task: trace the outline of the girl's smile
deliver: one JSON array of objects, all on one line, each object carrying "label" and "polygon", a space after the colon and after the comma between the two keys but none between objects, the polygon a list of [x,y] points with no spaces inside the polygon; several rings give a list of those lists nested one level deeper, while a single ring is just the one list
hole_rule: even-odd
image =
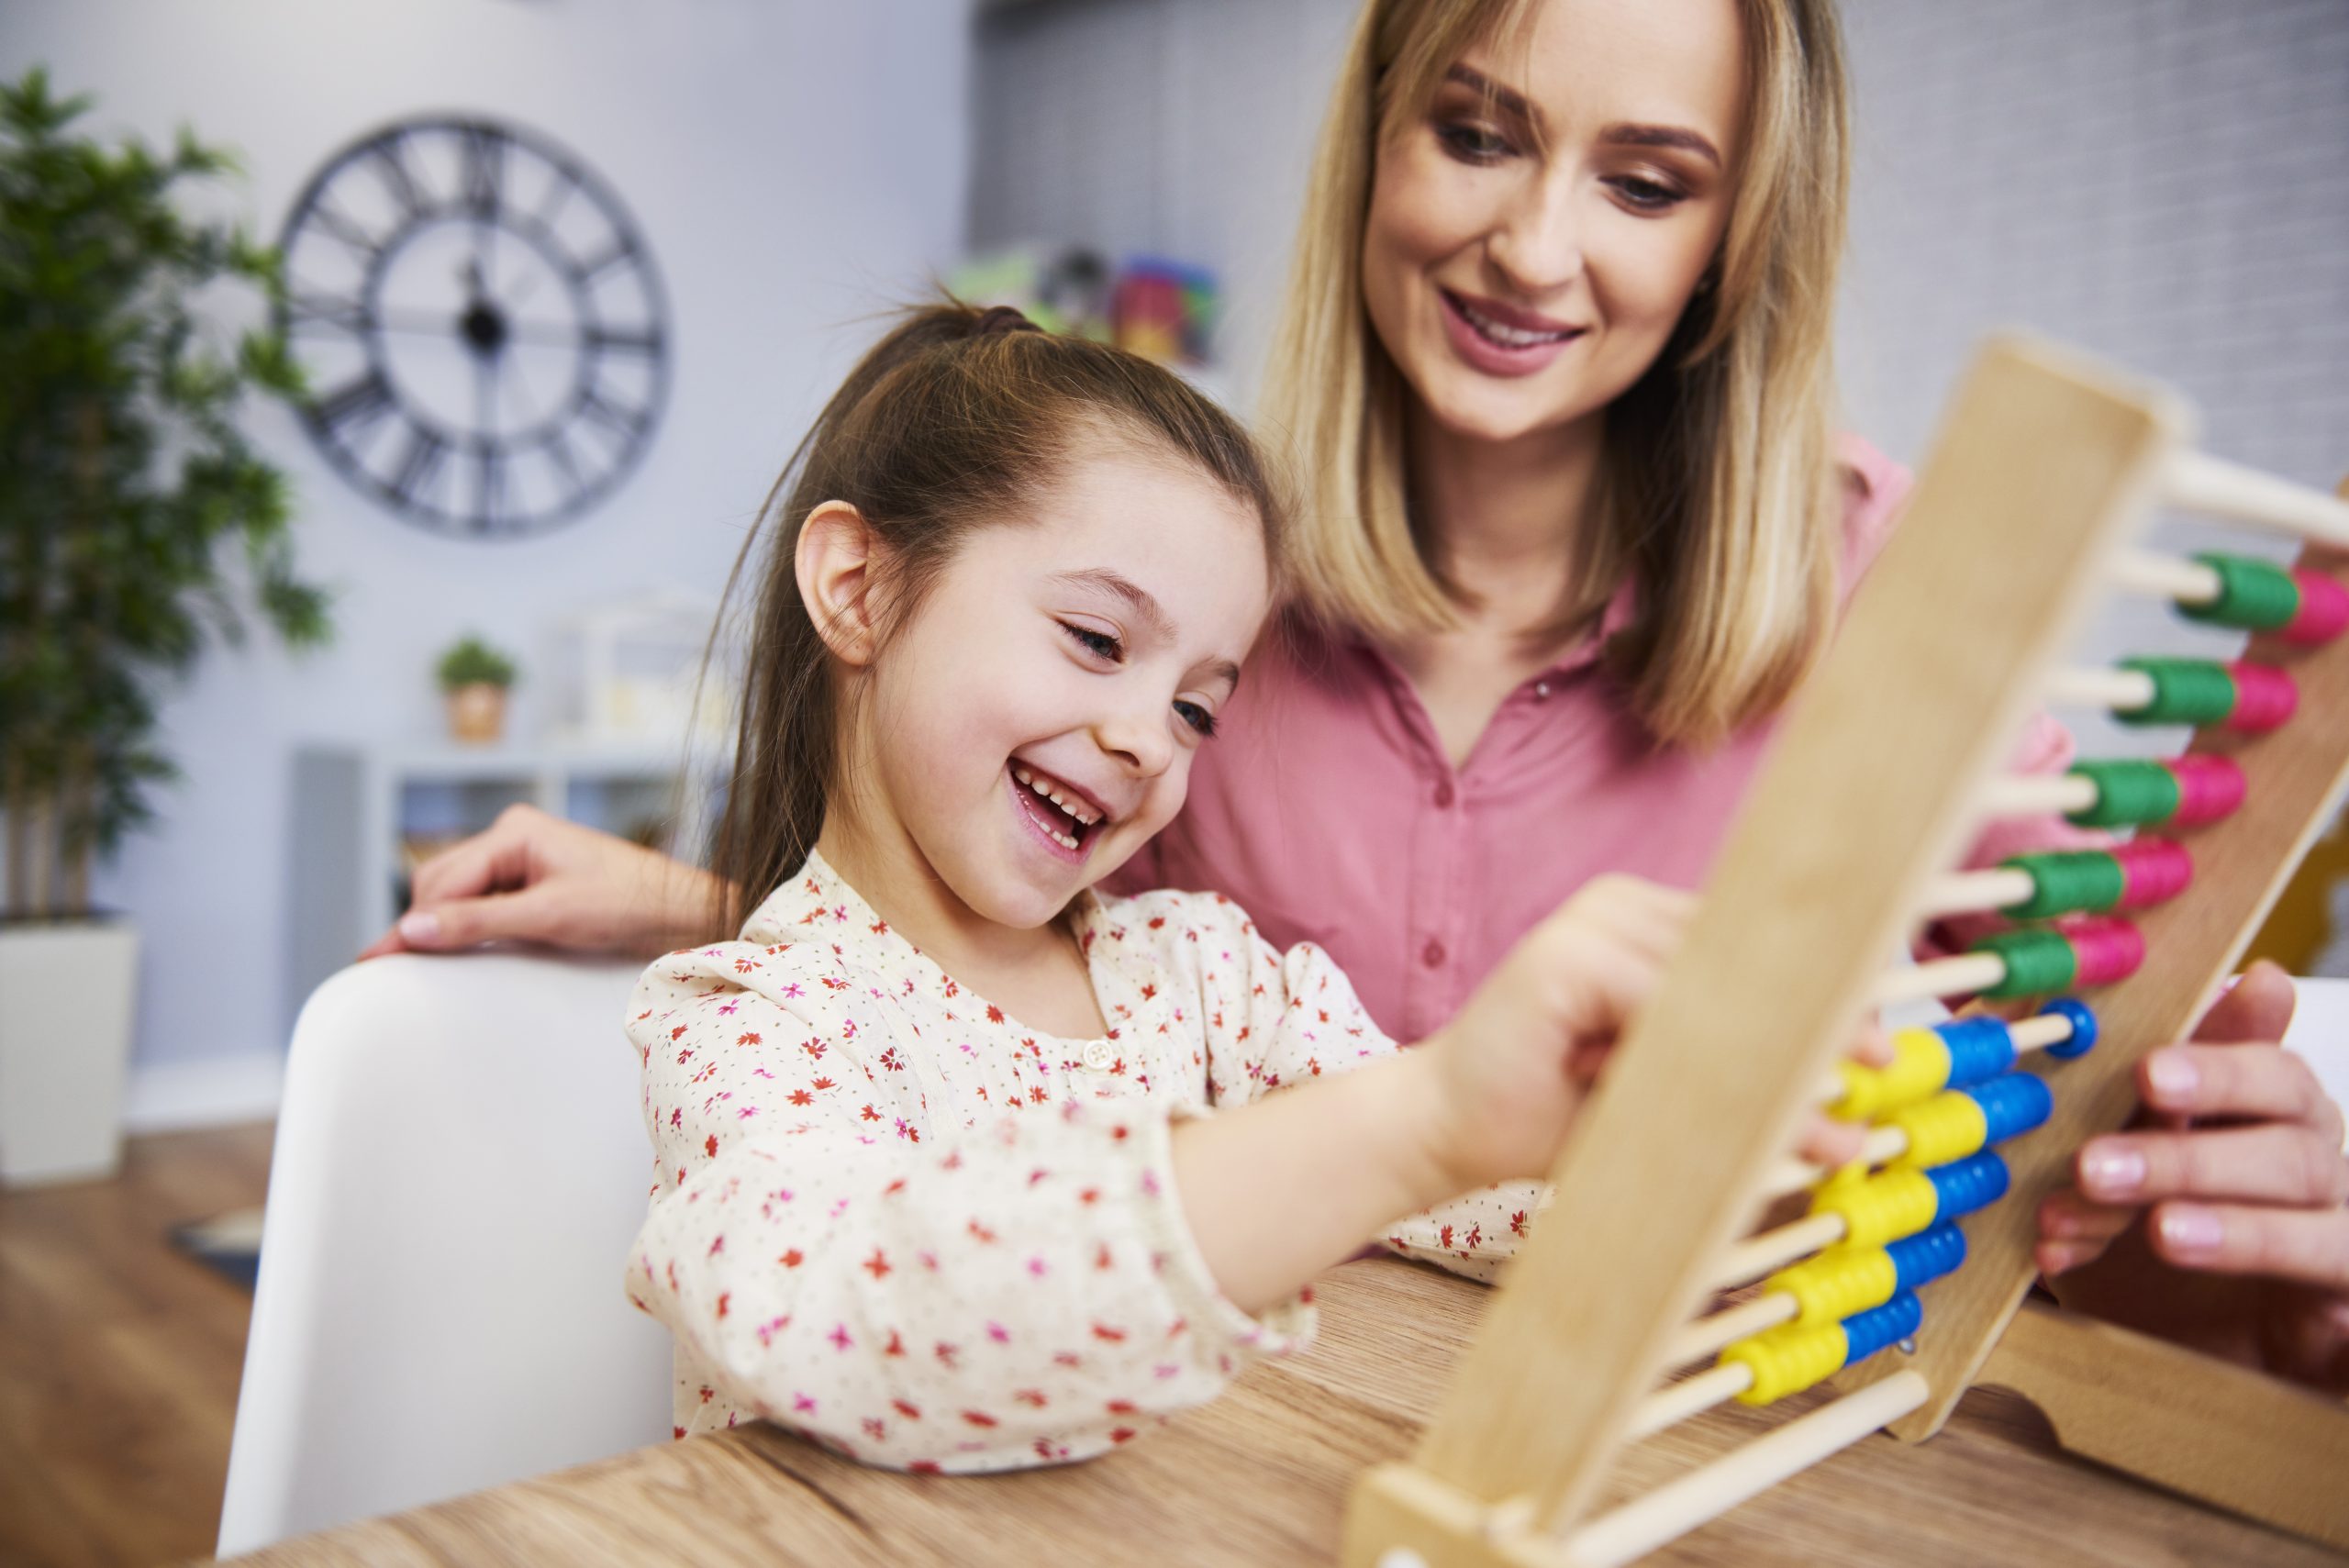
[{"label": "girl's smile", "polygon": [[1096,831],[1108,821],[1108,813],[1077,787],[1015,759],[1008,769],[1015,810],[1044,842],[1048,851],[1081,865],[1099,834]]}]

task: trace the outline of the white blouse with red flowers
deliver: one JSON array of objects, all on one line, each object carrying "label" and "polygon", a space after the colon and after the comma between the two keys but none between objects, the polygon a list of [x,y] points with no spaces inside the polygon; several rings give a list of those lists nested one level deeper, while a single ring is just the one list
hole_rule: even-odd
[{"label": "white blouse with red flowers", "polygon": [[[1029,1029],[966,990],[885,923],[818,855],[752,913],[737,941],[672,954],[650,966],[629,1008],[657,1176],[627,1276],[630,1298],[676,1336],[676,1435],[764,1417],[869,1462],[918,1470],[981,1471],[1085,1458],[1128,1440],[1150,1424],[1209,1399],[1253,1359],[1303,1346],[1314,1329],[1308,1294],[1255,1318],[1220,1295],[1182,1216],[1169,1162],[1169,1121],[1392,1053],[1341,972],[1310,943],[1281,954],[1221,895],[1156,892],[1124,899],[1085,895],[1070,911],[1109,1034],[1078,1042]],[[1517,1183],[1467,1195],[1397,1226],[1387,1245],[1486,1278],[1523,1232],[1536,1188]]]}]

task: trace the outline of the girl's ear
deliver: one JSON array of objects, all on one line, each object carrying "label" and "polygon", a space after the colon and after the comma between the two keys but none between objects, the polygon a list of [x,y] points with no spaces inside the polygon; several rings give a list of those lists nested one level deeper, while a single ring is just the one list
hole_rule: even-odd
[{"label": "girl's ear", "polygon": [[796,581],[805,609],[830,653],[852,667],[861,668],[871,662],[877,647],[870,569],[875,540],[872,528],[857,508],[845,502],[829,501],[812,510],[798,532],[795,554]]}]

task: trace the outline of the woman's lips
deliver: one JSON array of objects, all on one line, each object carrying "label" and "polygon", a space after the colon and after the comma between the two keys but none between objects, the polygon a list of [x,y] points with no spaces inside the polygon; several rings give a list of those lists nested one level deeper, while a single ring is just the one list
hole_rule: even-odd
[{"label": "woman's lips", "polygon": [[1545,368],[1586,331],[1583,328],[1568,328],[1535,332],[1517,324],[1531,319],[1520,313],[1509,312],[1512,321],[1476,306],[1448,290],[1439,290],[1446,332],[1454,351],[1473,367],[1486,373],[1502,376],[1523,376]]}]

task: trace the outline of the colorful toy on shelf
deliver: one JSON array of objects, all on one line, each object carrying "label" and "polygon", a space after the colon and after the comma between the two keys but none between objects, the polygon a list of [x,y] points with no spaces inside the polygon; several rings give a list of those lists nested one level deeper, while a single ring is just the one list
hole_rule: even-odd
[{"label": "colorful toy on shelf", "polygon": [[[2122,1329],[2028,1304],[2039,1202],[2067,1181],[2074,1151],[2132,1114],[2135,1062],[2191,1031],[2349,780],[2349,504],[2195,452],[2177,401],[2050,348],[2007,340],[1987,350],[1962,390],[1900,527],[1757,778],[1682,951],[1617,1054],[1556,1171],[1556,1197],[1511,1269],[1413,1459],[1366,1473],[1350,1502],[1344,1560],[1352,1568],[1606,1568],[1635,1559],[1882,1427],[1911,1440],[1932,1436],[1969,1385],[1998,1383],[2033,1399],[2070,1450],[2332,1544],[2349,1547],[2349,1405]],[[1620,1448],[1730,1398],[1758,1405],[1798,1397],[1805,1410],[1762,1439],[1594,1518],[1589,1510]],[[2234,660],[2129,660],[2106,670],[2058,672],[2058,655],[2107,587],[2169,597],[2194,622],[2254,633]],[[2033,706],[2091,702],[2129,721],[2196,727],[2186,754],[2165,762],[2084,762],[2057,777],[1992,776]],[[2134,542],[2155,502],[2285,532],[2306,541],[2289,568],[2230,554],[2166,559]],[[1946,872],[1987,817],[2032,813],[2138,834],[2109,848],[2023,855],[1987,871]],[[2077,988],[2012,1019],[1978,1013],[1898,1035],[1887,1067],[1840,1061],[1867,1007],[1922,997],[2043,998]],[[1884,971],[1879,959],[1932,917],[1995,914],[2012,923],[1958,956]],[[1787,1157],[1803,1118],[1818,1107],[1868,1126],[1861,1161],[1830,1173]],[[1766,1204],[1809,1186],[1807,1216],[1752,1235]],[[1761,1281],[1751,1299],[1698,1317],[1713,1292]]]}]

